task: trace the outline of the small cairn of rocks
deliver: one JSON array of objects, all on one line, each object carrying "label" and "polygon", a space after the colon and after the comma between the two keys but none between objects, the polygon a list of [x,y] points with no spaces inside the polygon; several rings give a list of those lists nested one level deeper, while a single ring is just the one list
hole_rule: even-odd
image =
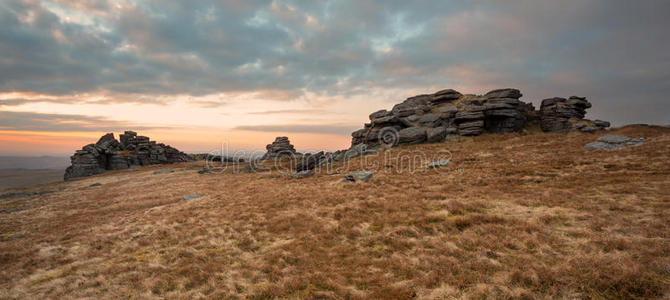
[{"label": "small cairn of rocks", "polygon": [[130,131],[125,131],[120,137],[120,142],[116,140],[113,133],[109,133],[102,136],[97,143],[84,146],[81,150],[77,150],[71,158],[71,165],[65,171],[64,177],[65,181],[75,178],[88,176],[103,173],[108,170],[119,170],[132,168],[138,166],[173,163],[178,162],[192,161],[193,159],[186,154],[168,145],[151,141],[147,136],[138,136],[136,132]]},{"label": "small cairn of rocks", "polygon": [[[333,152],[328,152],[322,151],[315,153],[298,153],[287,137],[277,137],[274,142],[266,146],[267,151],[260,160],[274,160],[288,158],[293,172],[290,177],[294,179],[300,179],[310,177],[314,175],[314,170],[328,164],[345,161],[353,158],[377,152],[368,148],[367,144],[359,144],[347,150],[341,150]],[[259,169],[254,165],[258,162],[253,160],[247,168],[238,171],[238,173],[243,173],[254,172]]]},{"label": "small cairn of rocks", "polygon": [[293,145],[289,141],[288,137],[282,136],[284,137],[277,137],[273,143],[266,145],[266,150],[267,150],[266,154],[262,158],[263,160],[279,158],[284,157],[293,157],[300,154],[296,152],[296,151]]}]

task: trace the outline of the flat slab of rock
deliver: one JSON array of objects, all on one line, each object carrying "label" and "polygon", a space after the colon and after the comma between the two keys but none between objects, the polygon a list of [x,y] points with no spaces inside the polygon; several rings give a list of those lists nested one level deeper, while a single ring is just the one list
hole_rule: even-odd
[{"label": "flat slab of rock", "polygon": [[373,172],[367,171],[354,171],[345,176],[345,177],[341,182],[345,183],[350,182],[365,182],[369,181],[372,177],[373,176]]},{"label": "flat slab of rock", "polygon": [[400,130],[398,134],[399,136],[399,143],[404,144],[418,144],[423,142],[427,140],[426,131],[424,128],[416,127],[411,127]]},{"label": "flat slab of rock", "polygon": [[588,151],[595,150],[617,150],[622,148],[644,144],[644,138],[634,139],[625,136],[613,135],[604,135],[596,140],[596,141],[588,144],[583,148]]},{"label": "flat slab of rock", "polygon": [[313,176],[314,174],[312,170],[305,170],[293,174],[290,176],[294,179],[298,179],[307,178]]},{"label": "flat slab of rock", "polygon": [[429,169],[430,168],[434,168],[443,167],[449,165],[450,161],[451,160],[437,160],[439,161],[434,161],[428,164]]},{"label": "flat slab of rock", "polygon": [[182,198],[187,201],[189,200],[193,200],[201,197],[199,196],[201,195],[196,194],[193,194],[185,196]]},{"label": "flat slab of rock", "polygon": [[160,170],[154,171],[153,175],[154,174],[165,174],[172,173],[175,171],[171,169],[166,169],[164,170]]}]

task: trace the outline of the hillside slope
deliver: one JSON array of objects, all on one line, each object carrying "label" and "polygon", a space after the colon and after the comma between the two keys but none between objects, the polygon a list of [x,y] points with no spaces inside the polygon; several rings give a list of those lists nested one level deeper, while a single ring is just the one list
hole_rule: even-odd
[{"label": "hillside slope", "polygon": [[[351,171],[363,160],[376,172],[368,183],[337,183],[346,172],[330,174],[325,170],[313,177],[297,180],[271,172],[235,174],[230,169],[216,174],[197,174],[202,162],[117,171],[65,183],[44,186],[31,192],[47,191],[52,193],[0,199],[0,298],[88,297],[267,298],[445,298],[490,295],[501,297],[630,298],[668,298],[670,264],[670,128],[631,126],[608,132],[647,139],[644,145],[613,151],[583,151],[583,146],[606,133],[557,135],[543,133],[488,135],[435,144],[398,147],[387,154],[425,153],[428,158],[447,149],[452,155],[449,167],[438,172],[418,166],[409,170],[402,161],[384,160],[385,155],[352,159]],[[160,168],[173,168],[175,173],[153,174]],[[187,201],[182,197],[195,193],[202,197]]]}]

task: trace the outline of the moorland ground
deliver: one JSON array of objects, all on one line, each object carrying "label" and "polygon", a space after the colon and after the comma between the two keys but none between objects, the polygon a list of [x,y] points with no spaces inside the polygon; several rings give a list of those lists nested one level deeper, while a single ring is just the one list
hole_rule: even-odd
[{"label": "moorland ground", "polygon": [[[400,161],[382,161],[382,155],[365,158],[377,168],[370,182],[338,184],[345,172],[323,171],[307,179],[290,179],[276,170],[237,174],[230,170],[212,174],[198,174],[202,161],[113,172],[64,183],[41,186],[31,190],[53,193],[1,200],[0,209],[13,212],[0,214],[0,298],[90,297],[175,298],[327,298],[338,299],[389,298],[477,298],[489,295],[498,298],[667,298],[670,275],[670,128],[632,126],[611,131],[617,134],[646,138],[646,144],[615,151],[584,151],[582,146],[606,133],[557,135],[540,133],[489,135],[436,144],[397,147],[390,151],[452,152],[448,170],[407,172]],[[154,170],[172,168],[174,173],[154,174]],[[201,197],[187,202],[182,197],[198,193]],[[355,158],[352,165],[364,158]]]}]

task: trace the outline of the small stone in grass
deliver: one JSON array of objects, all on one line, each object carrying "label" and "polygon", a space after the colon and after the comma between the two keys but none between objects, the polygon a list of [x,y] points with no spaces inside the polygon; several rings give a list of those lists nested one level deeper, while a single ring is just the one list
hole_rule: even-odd
[{"label": "small stone in grass", "polygon": [[184,196],[183,199],[186,200],[186,201],[195,199],[200,198],[200,195],[196,194],[192,194],[190,195]]},{"label": "small stone in grass", "polygon": [[175,171],[171,169],[163,169],[165,170],[160,170],[154,171],[154,174],[163,174],[172,173]]}]

